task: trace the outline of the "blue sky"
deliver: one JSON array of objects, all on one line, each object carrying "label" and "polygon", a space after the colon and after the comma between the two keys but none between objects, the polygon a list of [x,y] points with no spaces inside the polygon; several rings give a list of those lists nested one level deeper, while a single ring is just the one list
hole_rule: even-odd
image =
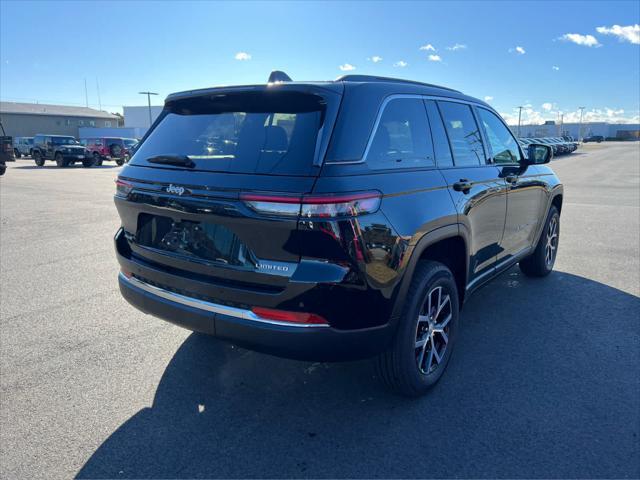
[{"label": "blue sky", "polygon": [[84,79],[87,79],[90,106],[97,106],[96,77],[99,82],[103,110],[120,111],[122,105],[143,105],[147,99],[136,93],[143,90],[159,91],[158,104],[170,92],[222,84],[264,83],[271,69],[283,69],[296,80],[325,80],[350,72],[400,77],[446,85],[487,100],[510,120],[517,106],[524,105],[524,120],[556,119],[561,111],[567,121],[577,118],[578,106],[585,106],[588,120],[638,121],[640,105],[640,1],[619,2],[397,2],[197,3],[147,2],[22,2],[1,0],[0,5],[0,99],[8,101],[32,101],[85,105]]}]

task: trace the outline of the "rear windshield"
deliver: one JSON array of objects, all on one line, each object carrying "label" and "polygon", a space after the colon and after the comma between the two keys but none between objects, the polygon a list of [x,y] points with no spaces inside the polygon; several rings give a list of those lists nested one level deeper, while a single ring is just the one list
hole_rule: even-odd
[{"label": "rear windshield", "polygon": [[311,173],[318,135],[324,117],[325,105],[320,96],[295,92],[247,92],[239,94],[215,95],[185,99],[167,105],[159,123],[144,141],[130,162],[135,165],[161,165],[148,163],[146,159],[160,155],[187,155],[195,164],[196,169],[222,172],[291,175],[307,175]]}]

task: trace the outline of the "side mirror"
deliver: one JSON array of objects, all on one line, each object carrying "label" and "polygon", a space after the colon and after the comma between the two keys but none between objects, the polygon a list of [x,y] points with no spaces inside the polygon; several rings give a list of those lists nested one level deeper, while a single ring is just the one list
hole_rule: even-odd
[{"label": "side mirror", "polygon": [[550,162],[553,157],[553,151],[552,147],[548,145],[538,144],[529,144],[527,151],[527,165],[545,164]]}]

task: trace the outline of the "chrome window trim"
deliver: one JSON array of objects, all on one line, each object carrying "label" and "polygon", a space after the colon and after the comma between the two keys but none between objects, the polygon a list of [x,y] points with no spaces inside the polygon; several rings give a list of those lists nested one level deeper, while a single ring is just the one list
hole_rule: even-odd
[{"label": "chrome window trim", "polygon": [[[473,106],[487,107],[479,103],[467,100],[459,99],[443,96],[412,94],[391,94],[384,98],[378,110],[374,124],[369,134],[367,144],[364,152],[361,158],[356,160],[342,161],[325,161],[323,165],[349,165],[365,163],[375,135],[385,109],[390,101],[397,99],[410,98],[419,99],[423,101],[429,100],[453,102],[466,104],[472,107],[473,112]],[[430,128],[431,128],[428,117],[426,118]],[[486,147],[484,147],[486,157]],[[425,108],[425,116],[426,114],[426,106]],[[480,125],[477,126],[480,130]],[[486,166],[486,164],[480,166]],[[437,160],[436,167],[437,169]]]},{"label": "chrome window trim", "polygon": [[319,328],[330,327],[326,324],[300,324],[263,319],[250,310],[242,309],[213,303],[169,291],[149,284],[134,277],[127,277],[120,271],[119,276],[120,280],[144,291],[151,294],[176,303],[208,312],[214,313],[257,322],[267,324],[282,326],[302,328]]}]

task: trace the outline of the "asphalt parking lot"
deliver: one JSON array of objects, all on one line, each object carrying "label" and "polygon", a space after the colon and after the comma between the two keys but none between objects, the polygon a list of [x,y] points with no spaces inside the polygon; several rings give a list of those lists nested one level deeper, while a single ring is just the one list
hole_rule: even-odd
[{"label": "asphalt parking lot", "polygon": [[119,224],[112,198],[117,167],[57,169],[53,163],[39,170],[29,158],[15,161],[0,180],[1,331],[0,336],[0,478],[351,477],[564,477],[639,478],[640,469],[640,143],[589,145],[551,164],[565,184],[560,247],[555,273],[541,281],[523,277],[515,267],[472,297],[463,310],[461,332],[448,371],[428,397],[411,401],[389,394],[377,384],[371,362],[315,364],[280,359],[243,350],[173,326],[132,309],[119,295],[112,237]]}]

